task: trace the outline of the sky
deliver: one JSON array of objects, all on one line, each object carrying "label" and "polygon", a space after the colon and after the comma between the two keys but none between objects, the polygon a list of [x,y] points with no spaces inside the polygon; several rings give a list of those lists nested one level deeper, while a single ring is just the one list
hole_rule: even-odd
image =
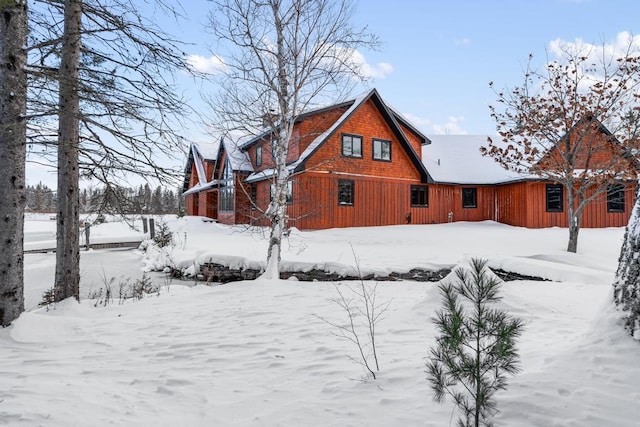
[{"label": "sky", "polygon": [[[359,0],[353,21],[355,26],[366,26],[381,39],[382,45],[378,51],[364,51],[359,53],[373,79],[361,91],[374,86],[386,101],[408,118],[425,134],[495,134],[495,125],[490,116],[488,106],[495,103],[497,97],[489,85],[492,81],[498,90],[520,84],[523,78],[523,69],[531,53],[535,64],[546,63],[547,52],[553,56],[553,44],[583,42],[598,45],[615,44],[627,35],[640,35],[640,2],[633,0],[459,0],[438,1],[430,0],[397,0],[393,2],[374,0]],[[185,19],[177,22],[161,18],[160,25],[188,44],[186,53],[198,59],[196,63],[203,67],[216,65],[214,43],[206,29],[207,17],[213,6],[206,0],[189,0],[183,3]],[[179,75],[179,86],[194,107],[206,115],[207,106],[202,102],[200,93],[211,90],[208,83],[197,82],[185,75]],[[27,183],[34,185],[39,181],[55,183],[51,173],[45,173],[40,166],[28,165]],[[209,139],[205,126],[196,123],[190,126],[190,138],[204,142]],[[186,161],[186,155],[172,155],[174,163],[182,166]]]}]

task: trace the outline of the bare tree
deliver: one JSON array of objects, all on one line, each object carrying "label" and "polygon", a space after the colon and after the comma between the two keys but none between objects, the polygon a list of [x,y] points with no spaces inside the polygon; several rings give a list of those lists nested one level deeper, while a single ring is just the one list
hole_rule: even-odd
[{"label": "bare tree", "polygon": [[377,38],[368,33],[366,28],[357,29],[351,21],[354,8],[349,0],[214,0],[215,8],[211,15],[209,27],[219,41],[224,65],[219,92],[212,96],[211,101],[217,123],[224,132],[238,131],[255,135],[264,132],[265,127],[273,140],[272,151],[275,165],[271,171],[274,193],[265,215],[271,223],[266,267],[263,278],[278,278],[281,255],[281,243],[287,220],[287,187],[291,174],[287,162],[294,124],[300,113],[313,106],[344,97],[352,88],[357,76],[361,75],[360,63],[353,60],[358,48],[377,46]]},{"label": "bare tree", "polygon": [[619,264],[616,276],[614,282],[614,301],[617,307],[624,312],[624,327],[636,340],[640,340],[640,191],[636,196],[635,205],[633,209],[627,226],[619,260]]},{"label": "bare tree", "polygon": [[3,190],[3,200],[0,204],[0,217],[2,221],[0,228],[0,302],[0,325],[7,326],[24,311],[24,264],[23,241],[25,197],[26,97],[26,89],[27,79],[25,69],[27,54],[25,49],[27,36],[27,0],[9,0],[0,3],[1,20],[0,18],[0,185]]},{"label": "bare tree", "polygon": [[[39,8],[31,14],[32,27],[36,29],[30,39],[30,49],[33,60],[29,62],[30,92],[28,109],[30,121],[29,141],[44,158],[57,155],[59,200],[57,265],[56,270],[56,300],[78,295],[79,272],[78,240],[78,183],[81,176],[112,186],[127,179],[129,174],[163,179],[179,176],[180,170],[162,166],[162,155],[183,150],[181,118],[187,108],[175,90],[172,77],[176,69],[189,70],[181,44],[166,34],[154,23],[140,14],[138,6],[130,0],[36,0]],[[173,7],[161,0],[153,2],[166,13],[175,14]],[[57,136],[51,132],[52,124],[58,124],[60,131]],[[61,16],[64,20],[67,25],[61,30],[59,23]]]},{"label": "bare tree", "polygon": [[638,110],[638,101],[640,85],[640,58],[638,49],[632,38],[623,51],[613,53],[604,43],[601,47],[564,45],[558,47],[558,59],[547,63],[540,72],[532,68],[532,56],[524,73],[524,82],[515,88],[497,91],[497,105],[489,107],[503,141],[488,141],[488,146],[482,149],[485,155],[489,155],[506,168],[522,173],[530,173],[563,185],[566,190],[567,211],[569,228],[568,252],[576,252],[583,211],[588,204],[607,190],[607,183],[630,178],[630,149],[636,140],[633,136]]}]

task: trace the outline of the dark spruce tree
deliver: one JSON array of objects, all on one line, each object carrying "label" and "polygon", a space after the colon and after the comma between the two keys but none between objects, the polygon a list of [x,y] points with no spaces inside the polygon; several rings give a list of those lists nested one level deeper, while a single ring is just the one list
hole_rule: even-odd
[{"label": "dark spruce tree", "polygon": [[619,264],[614,283],[614,301],[616,305],[624,314],[624,327],[636,340],[640,340],[640,193],[638,193],[628,224],[626,228],[625,236],[619,260]]},{"label": "dark spruce tree", "polygon": [[494,393],[507,387],[507,376],[520,372],[516,341],[523,329],[523,322],[492,306],[501,299],[498,295],[501,281],[486,266],[485,260],[472,259],[469,269],[459,268],[455,270],[455,279],[441,283],[440,290],[443,300],[443,306],[433,319],[439,333],[435,346],[431,349],[427,364],[428,379],[433,390],[435,401],[442,402],[446,395],[450,396],[461,413],[457,425],[461,427],[491,425],[491,418],[497,409]]}]

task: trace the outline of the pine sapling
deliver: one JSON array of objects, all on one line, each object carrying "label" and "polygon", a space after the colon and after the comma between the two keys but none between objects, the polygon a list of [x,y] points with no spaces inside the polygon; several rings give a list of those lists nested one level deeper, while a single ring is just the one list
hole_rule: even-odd
[{"label": "pine sapling", "polygon": [[462,413],[457,424],[461,427],[491,425],[490,419],[497,410],[494,394],[507,387],[507,375],[512,375],[520,371],[516,342],[523,329],[523,321],[491,306],[501,299],[498,295],[501,281],[490,273],[484,260],[473,259],[468,270],[461,268],[455,270],[456,279],[452,282],[444,282],[439,287],[443,300],[443,306],[433,319],[439,333],[427,363],[427,374],[436,401],[441,403],[448,394]]}]

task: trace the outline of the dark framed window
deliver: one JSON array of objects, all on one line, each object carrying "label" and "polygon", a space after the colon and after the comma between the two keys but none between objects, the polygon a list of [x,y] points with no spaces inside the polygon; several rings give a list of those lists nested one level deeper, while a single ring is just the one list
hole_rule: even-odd
[{"label": "dark framed window", "polygon": [[254,208],[257,204],[257,184],[253,183],[250,185],[249,191],[250,189],[250,200],[252,205],[251,208]]},{"label": "dark framed window", "polygon": [[338,204],[342,206],[352,206],[354,203],[354,180],[338,180]]},{"label": "dark framed window", "polygon": [[223,170],[221,178],[219,184],[220,185],[219,192],[219,211],[233,211],[234,207],[234,179],[232,167],[228,157],[227,157],[225,161]]},{"label": "dark framed window", "polygon": [[258,145],[256,148],[256,166],[261,166],[262,164],[262,145]]},{"label": "dark framed window", "polygon": [[411,206],[420,207],[428,207],[429,199],[429,195],[428,186],[411,185]]},{"label": "dark framed window", "polygon": [[[288,180],[287,185],[287,189],[286,200],[288,205],[292,204],[293,200],[293,182]],[[271,182],[270,187],[270,200],[274,200],[273,199],[275,195],[275,184]]]},{"label": "dark framed window", "polygon": [[373,139],[372,142],[373,147],[372,154],[374,160],[387,161],[391,161],[391,141],[378,139]]},{"label": "dark framed window", "polygon": [[563,194],[564,190],[563,186],[559,184],[546,184],[546,212],[563,212],[564,198]]},{"label": "dark framed window", "polygon": [[346,157],[353,157],[362,158],[362,136],[347,134],[342,134],[342,155]]},{"label": "dark framed window", "polygon": [[470,187],[468,188],[462,188],[462,204],[463,208],[477,208],[477,187]]},{"label": "dark framed window", "polygon": [[607,190],[607,212],[624,212],[625,208],[625,185],[616,183],[608,185]]}]

